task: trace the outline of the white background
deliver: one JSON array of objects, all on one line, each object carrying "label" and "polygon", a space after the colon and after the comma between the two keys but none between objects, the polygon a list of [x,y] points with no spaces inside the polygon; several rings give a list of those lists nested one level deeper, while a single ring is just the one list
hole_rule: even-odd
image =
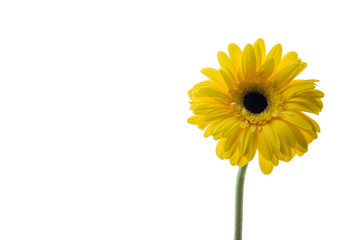
[{"label": "white background", "polygon": [[262,175],[256,159],[250,163],[246,179],[244,211],[244,240],[273,239],[277,240],[332,239],[360,240],[361,209],[360,108],[360,18],[358,1],[283,1],[279,0],[267,1],[162,1],[1,1],[0,6],[0,240],[22,239],[109,239],[134,240],[145,239],[176,240],[195,239],[220,240],[233,239],[234,193],[237,168],[217,158],[215,151],[216,142],[210,138],[205,140],[201,131],[185,121],[191,115],[186,92],[196,83],[206,78],[198,71],[204,67],[218,67],[216,55],[219,50],[226,51],[229,43],[234,42],[242,47],[260,37],[264,38],[268,50],[278,42],[282,44],[285,52],[293,50],[309,65],[300,76],[305,79],[315,78],[321,80],[317,87],[326,93],[323,112],[315,117],[322,129],[318,139],[310,145],[309,150],[302,158],[297,157],[289,163],[280,163],[269,176]]}]

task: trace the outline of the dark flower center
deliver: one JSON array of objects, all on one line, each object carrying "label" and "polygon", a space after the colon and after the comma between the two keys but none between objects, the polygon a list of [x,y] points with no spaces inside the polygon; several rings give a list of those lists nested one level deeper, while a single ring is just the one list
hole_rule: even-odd
[{"label": "dark flower center", "polygon": [[261,113],[267,108],[268,104],[267,98],[261,93],[254,91],[250,91],[252,92],[249,92],[244,95],[243,102],[244,107],[250,112],[254,114],[258,114]]}]

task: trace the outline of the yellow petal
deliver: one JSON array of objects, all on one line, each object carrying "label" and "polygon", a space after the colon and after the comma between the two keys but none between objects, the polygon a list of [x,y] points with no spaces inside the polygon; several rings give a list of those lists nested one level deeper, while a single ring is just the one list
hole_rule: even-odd
[{"label": "yellow petal", "polygon": [[214,128],[213,133],[214,135],[219,133],[223,133],[224,126],[228,123],[230,119],[233,119],[231,118],[226,118],[228,119],[221,120],[216,123]]},{"label": "yellow petal", "polygon": [[203,68],[202,70],[201,68],[201,73],[207,77],[220,85],[224,87],[226,87],[226,85],[222,78],[222,77],[219,71],[215,69],[211,68]]},{"label": "yellow petal", "polygon": [[297,145],[298,145],[302,148],[306,150],[308,145],[304,135],[301,133],[297,127],[290,125],[288,125],[292,132],[295,137]]},{"label": "yellow petal", "polygon": [[213,100],[219,103],[221,103],[225,105],[229,105],[230,104],[229,99],[230,98],[220,97],[212,97]]},{"label": "yellow petal", "polygon": [[216,152],[217,156],[221,159],[225,159],[224,154],[225,153],[224,149],[225,139],[220,139],[217,144],[216,148]]},{"label": "yellow petal", "polygon": [[266,159],[270,161],[273,157],[273,151],[271,143],[267,140],[267,138],[264,133],[263,131],[262,131],[258,133],[258,145],[259,155],[261,155]]},{"label": "yellow petal", "polygon": [[236,144],[234,143],[238,143],[238,140],[239,132],[236,132],[234,133],[230,136],[227,138],[226,137],[226,141],[224,145],[224,151],[227,152]]},{"label": "yellow petal", "polygon": [[221,69],[219,71],[224,81],[228,87],[229,89],[233,89],[235,87],[236,81],[236,80],[232,73],[228,71]]},{"label": "yellow petal", "polygon": [[255,43],[253,46],[255,54],[256,60],[256,69],[259,69],[261,65],[263,60],[262,58],[262,54],[261,49],[258,43]]},{"label": "yellow petal", "polygon": [[289,52],[283,56],[281,60],[279,68],[280,67],[281,69],[284,65],[285,66],[291,62],[292,62],[298,59],[298,56],[296,52],[292,51],[290,52]]},{"label": "yellow petal", "polygon": [[240,128],[240,120],[236,118],[230,118],[224,127],[222,134],[222,137],[225,138],[226,138],[232,134],[238,129]]},{"label": "yellow petal", "polygon": [[245,166],[249,161],[244,157],[241,157],[238,163],[236,164],[240,167],[241,167]]},{"label": "yellow petal", "polygon": [[280,44],[276,44],[270,51],[267,56],[266,59],[267,60],[271,58],[274,58],[275,60],[275,69],[277,69],[280,63],[282,55],[282,46]]},{"label": "yellow petal", "polygon": [[[247,157],[252,158],[247,160],[249,161],[253,158],[254,154],[252,152],[254,151],[255,154],[256,149],[255,142],[255,136],[256,134],[251,131],[251,128],[248,128],[247,131],[247,133],[243,140],[244,141],[243,143],[241,155],[244,156],[251,155]],[[254,149],[251,148],[254,147]],[[241,142],[240,144],[242,144]],[[252,155],[253,154],[253,156]]]},{"label": "yellow petal", "polygon": [[315,86],[316,86],[316,82],[319,82],[319,80],[315,79],[311,79],[305,80],[300,79],[292,81],[292,84],[302,84],[307,83],[305,84],[310,83],[311,83]]},{"label": "yellow petal", "polygon": [[199,89],[205,87],[213,87],[218,88],[218,85],[214,82],[210,80],[206,80],[206,81],[201,82],[194,85],[193,88],[188,91],[188,95],[191,100],[196,101],[199,96]]},{"label": "yellow petal", "polygon": [[308,123],[311,127],[312,130],[316,132],[319,128],[317,123],[315,124],[314,125],[315,121],[312,121],[314,120],[305,114],[300,112],[296,112],[300,114],[298,115],[304,119],[304,120],[308,122]]},{"label": "yellow petal", "polygon": [[291,110],[302,111],[316,114],[318,115],[321,110],[321,109],[315,107],[308,104],[293,102],[289,102],[285,104],[284,107],[285,110]]},{"label": "yellow petal", "polygon": [[306,98],[310,97],[317,98],[322,98],[324,97],[324,93],[322,91],[318,90],[309,90],[311,91],[307,91],[297,95],[298,96],[306,97]]},{"label": "yellow petal", "polygon": [[202,116],[202,120],[198,122],[198,124],[197,125],[199,129],[203,130],[208,126],[209,122],[203,120],[203,118]]},{"label": "yellow petal", "polygon": [[295,150],[296,154],[301,157],[301,156],[305,155],[303,154],[305,153],[309,150],[306,148],[304,149],[297,145],[296,149]]},{"label": "yellow petal", "polygon": [[274,154],[272,161],[275,166],[278,166],[279,160],[283,160],[285,157],[281,152],[279,149],[274,148],[273,150],[275,151],[273,152]]},{"label": "yellow petal", "polygon": [[217,86],[213,81],[209,80],[205,80],[205,81],[200,82],[194,85],[193,89],[196,89],[200,87],[211,86],[215,87]]},{"label": "yellow petal", "polygon": [[294,148],[296,145],[296,141],[295,137],[292,132],[292,131],[288,126],[288,124],[283,121],[279,119],[274,119],[270,121],[270,126],[276,131],[279,136],[279,138],[285,140],[285,144],[286,142],[290,147]]},{"label": "yellow petal", "polygon": [[259,45],[262,58],[262,63],[265,59],[266,53],[265,43],[263,39],[261,38],[260,38],[255,41],[256,42],[254,43]]},{"label": "yellow petal", "polygon": [[[305,80],[297,82],[295,80],[291,82],[293,84],[286,87],[282,94],[286,97],[286,100],[298,94],[312,90],[315,88],[315,84],[314,81]],[[296,82],[294,83],[292,82]]]},{"label": "yellow petal", "polygon": [[201,95],[212,98],[215,97],[226,99],[229,99],[230,96],[227,93],[220,89],[215,87],[202,87],[198,89],[198,93]]},{"label": "yellow petal", "polygon": [[289,158],[291,156],[292,152],[292,150],[289,143],[286,143],[287,140],[285,139],[280,138],[280,152],[287,158]]},{"label": "yellow petal", "polygon": [[240,157],[238,152],[236,152],[229,160],[230,164],[233,166],[235,166],[240,162],[241,158],[242,157]]},{"label": "yellow petal", "polygon": [[310,118],[309,117],[309,121],[311,121],[313,125],[316,130],[316,132],[320,132],[320,128],[318,124],[314,119]]},{"label": "yellow petal", "polygon": [[205,106],[200,106],[196,107],[193,109],[193,113],[197,115],[202,115],[212,110],[216,110],[222,108],[220,107],[215,107],[211,105],[203,105]]},{"label": "yellow petal", "polygon": [[294,111],[286,111],[282,112],[284,113],[280,118],[297,126],[303,128],[308,129],[312,129],[312,127],[309,123],[309,122],[305,120],[303,116],[298,112]]},{"label": "yellow petal", "polygon": [[243,156],[243,146],[247,133],[247,129],[242,129],[242,130],[239,135],[239,144],[238,148],[239,147],[238,151],[240,152],[241,156]]},{"label": "yellow petal", "polygon": [[263,156],[259,154],[259,156],[258,154],[260,168],[263,173],[267,175],[269,175],[273,170],[274,166],[271,160],[266,160]]},{"label": "yellow petal", "polygon": [[263,126],[263,130],[268,139],[272,144],[274,146],[278,149],[280,148],[280,142],[278,136],[276,132],[273,128],[269,127],[271,126],[267,124]]},{"label": "yellow petal", "polygon": [[288,157],[285,156],[284,160],[283,158],[282,161],[288,162],[292,160],[295,155],[295,150],[291,150],[290,156],[286,156]]},{"label": "yellow petal", "polygon": [[202,116],[198,115],[194,115],[187,119],[187,122],[193,125],[197,125],[199,122],[200,121],[202,120]]},{"label": "yellow petal", "polygon": [[301,63],[296,61],[287,65],[278,72],[275,76],[273,80],[276,86],[280,87],[284,85],[289,83],[293,78],[292,77],[294,73],[297,69]]},{"label": "yellow petal", "polygon": [[254,50],[251,44],[247,44],[244,49],[244,51],[242,55],[242,71],[245,79],[250,80],[252,80],[256,71],[256,58]]},{"label": "yellow petal", "polygon": [[272,162],[274,166],[278,166],[279,164],[279,160],[275,155],[272,160]]},{"label": "yellow petal", "polygon": [[254,133],[251,133],[250,128],[245,128],[240,136],[239,141],[239,151],[241,156],[245,156],[248,152],[250,147],[251,141],[252,143]]},{"label": "yellow petal", "polygon": [[207,113],[203,116],[203,120],[206,121],[211,121],[223,119],[232,116],[232,112],[230,110],[224,109],[219,109],[221,110],[217,110],[211,111]]},{"label": "yellow petal", "polygon": [[257,151],[258,143],[257,133],[251,131],[249,132],[253,134],[250,140],[250,142],[248,152],[246,156],[245,156],[248,161],[251,161],[254,157]]},{"label": "yellow petal", "polygon": [[[232,148],[224,154],[225,158],[228,159],[229,159],[238,154],[237,147],[237,143],[233,144]],[[238,142],[237,138],[236,141]]]},{"label": "yellow petal", "polygon": [[301,97],[294,97],[288,100],[291,102],[296,102],[305,103],[318,108],[322,109],[323,107],[323,106],[322,102],[310,97],[309,98]]},{"label": "yellow petal", "polygon": [[271,59],[266,60],[261,67],[258,76],[262,79],[268,79],[272,74],[274,70],[275,65],[275,61],[274,58],[269,58]]},{"label": "yellow petal", "polygon": [[302,62],[298,68],[296,70],[291,77],[291,79],[293,79],[297,77],[307,66],[307,63],[303,62]]},{"label": "yellow petal", "polygon": [[212,132],[214,128],[214,125],[211,123],[206,129],[204,132],[204,134],[203,134],[205,138],[206,138],[212,135]]},{"label": "yellow petal", "polygon": [[234,72],[235,70],[233,65],[230,59],[227,55],[227,54],[221,51],[217,54],[218,61],[222,69],[226,69],[227,68]]},{"label": "yellow petal", "polygon": [[241,69],[242,55],[242,51],[239,47],[239,46],[233,43],[232,43],[228,45],[228,49],[231,61],[236,65],[238,69]]},{"label": "yellow petal", "polygon": [[213,134],[213,138],[214,140],[218,140],[221,139],[221,132],[216,132],[218,133]]},{"label": "yellow petal", "polygon": [[197,115],[202,115],[212,110],[216,110],[220,109],[225,108],[225,105],[221,104],[207,103],[193,103],[190,109],[194,111],[192,112]]},{"label": "yellow petal", "polygon": [[314,130],[299,129],[301,132],[305,137],[308,144],[310,143],[318,137],[317,132],[313,131]]}]

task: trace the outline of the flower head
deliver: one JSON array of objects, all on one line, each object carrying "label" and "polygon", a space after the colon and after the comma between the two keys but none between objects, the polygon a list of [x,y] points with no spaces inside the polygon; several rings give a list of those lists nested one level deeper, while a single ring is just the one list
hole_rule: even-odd
[{"label": "flower head", "polygon": [[289,52],[282,57],[282,46],[277,44],[266,54],[265,45],[263,39],[259,39],[252,45],[248,43],[242,51],[235,43],[228,46],[229,56],[223,52],[218,52],[218,59],[221,69],[205,68],[200,71],[209,79],[195,85],[188,93],[190,99],[191,109],[195,115],[189,118],[188,122],[197,126],[204,131],[204,137],[212,136],[218,143],[215,151],[220,159],[228,159],[232,165],[242,167],[253,159],[257,150],[260,168],[264,174],[270,174],[275,166],[279,165],[279,160],[289,162],[296,154],[302,156],[308,149],[308,145],[315,139],[320,129],[317,123],[303,112],[319,114],[323,106],[321,99],[324,95],[322,91],[314,89],[318,80],[293,80],[308,66],[298,56],[296,52]]}]

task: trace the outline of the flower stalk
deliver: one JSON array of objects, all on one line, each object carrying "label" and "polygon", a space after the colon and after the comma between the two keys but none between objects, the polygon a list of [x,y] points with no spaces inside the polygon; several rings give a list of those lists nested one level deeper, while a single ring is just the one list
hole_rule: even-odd
[{"label": "flower stalk", "polygon": [[243,211],[243,202],[244,186],[245,176],[248,165],[248,163],[244,166],[239,168],[238,172],[236,185],[235,208],[235,227],[234,240],[242,240],[242,231]]}]

